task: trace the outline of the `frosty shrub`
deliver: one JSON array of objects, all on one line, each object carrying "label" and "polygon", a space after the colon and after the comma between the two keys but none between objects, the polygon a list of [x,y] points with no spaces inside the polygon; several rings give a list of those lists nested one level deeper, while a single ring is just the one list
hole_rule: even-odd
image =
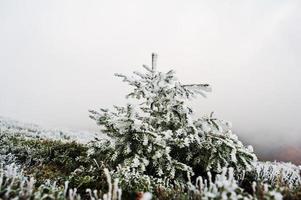
[{"label": "frosty shrub", "polygon": [[212,176],[210,172],[208,172],[208,179],[203,179],[202,177],[198,177],[195,185],[189,182],[189,195],[194,199],[210,200],[217,199],[228,200],[226,199],[245,200],[267,199],[272,200],[281,200],[283,195],[279,192],[270,188],[267,184],[263,185],[257,185],[254,181],[253,186],[253,195],[247,193],[244,189],[239,186],[238,182],[235,178],[233,168],[223,168],[222,173],[217,175],[214,181],[212,180]]},{"label": "frosty shrub", "polygon": [[189,190],[191,194],[192,192],[191,196],[198,197],[200,198],[198,199],[251,199],[251,195],[245,192],[244,191],[243,189],[239,187],[238,183],[235,179],[234,175],[233,168],[223,168],[221,174],[219,174],[215,177],[215,181],[212,181],[212,176],[210,172],[208,172],[208,179],[203,179],[202,177],[198,177],[196,180],[196,184],[189,183]]},{"label": "frosty shrub", "polygon": [[300,187],[301,183],[300,169],[296,165],[289,163],[282,162],[278,162],[274,161],[276,162],[258,162],[256,163],[255,172],[255,176],[257,181],[260,181],[274,185],[287,186],[291,188],[296,187]]},{"label": "frosty shrub", "polygon": [[[252,163],[256,158],[251,148],[246,148],[231,131],[228,123],[222,120],[215,119],[212,115],[198,119],[193,118],[193,110],[187,105],[187,101],[192,99],[197,96],[201,96],[205,97],[207,92],[211,92],[211,87],[207,84],[183,84],[178,81],[173,70],[164,73],[156,70],[156,61],[157,57],[154,53],[152,56],[152,68],[144,65],[145,73],[135,72],[133,76],[127,76],[120,74],[114,74],[130,85],[134,89],[126,96],[133,99],[130,103],[125,106],[114,106],[114,110],[104,109],[97,111],[91,111],[91,117],[102,127],[102,131],[112,138],[113,142],[106,142],[106,146],[96,148],[99,151],[105,151],[105,159],[111,167],[116,168],[119,164],[122,168],[129,169],[134,173],[138,173],[143,177],[148,176],[155,182],[163,182],[166,180],[171,183],[175,181],[180,182],[187,182],[187,173],[191,174],[200,175],[210,171],[217,173],[221,172],[223,167],[232,167],[236,170],[249,170]],[[144,186],[140,189],[133,185],[134,189],[143,190]]]}]

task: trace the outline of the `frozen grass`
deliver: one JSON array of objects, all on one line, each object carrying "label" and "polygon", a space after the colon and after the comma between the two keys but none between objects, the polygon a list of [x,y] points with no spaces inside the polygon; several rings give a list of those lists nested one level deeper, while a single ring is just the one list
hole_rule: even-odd
[{"label": "frozen grass", "polygon": [[[74,142],[77,137],[69,137],[68,132],[59,133],[59,131],[52,131],[48,132],[38,126],[19,123],[14,121],[1,118],[0,136],[1,140],[0,159],[0,198],[5,199],[51,199],[72,200],[76,199],[111,200],[138,198],[147,200],[151,198],[156,199],[268,199],[301,199],[300,178],[300,169],[295,165],[288,163],[266,162],[257,162],[253,170],[252,178],[238,176],[234,172],[232,168],[223,168],[221,173],[214,176],[209,173],[204,177],[199,177],[195,183],[188,180],[187,184],[170,187],[166,187],[162,182],[162,187],[154,188],[152,193],[123,190],[120,188],[121,182],[114,178],[114,171],[109,172],[105,167],[105,163],[101,162],[101,158],[92,153],[90,144],[87,144],[88,140],[81,139],[79,143]],[[138,181],[138,177],[131,177],[131,181]],[[242,181],[248,182],[250,187],[245,186]],[[81,138],[83,134],[71,134]],[[91,135],[90,140],[94,139]],[[55,133],[50,135],[44,134]]]}]

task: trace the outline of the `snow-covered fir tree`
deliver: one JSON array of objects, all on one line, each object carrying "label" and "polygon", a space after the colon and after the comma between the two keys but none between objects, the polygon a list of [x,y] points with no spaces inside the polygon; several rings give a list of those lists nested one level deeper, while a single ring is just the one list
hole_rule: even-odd
[{"label": "snow-covered fir tree", "polygon": [[126,97],[135,99],[134,103],[129,104],[125,106],[114,106],[114,110],[102,109],[99,111],[91,111],[91,117],[102,127],[102,131],[108,134],[113,140],[100,143],[99,150],[106,155],[104,159],[112,167],[118,168],[121,179],[126,181],[128,186],[138,190],[142,188],[147,190],[151,187],[152,183],[143,186],[137,179],[138,176],[146,182],[154,181],[157,183],[169,182],[174,183],[187,181],[187,174],[199,176],[205,174],[209,171],[216,173],[220,173],[223,167],[232,167],[236,170],[248,170],[256,158],[251,147],[245,147],[231,131],[230,123],[215,118],[211,115],[197,119],[193,117],[193,110],[187,105],[187,101],[197,96],[201,96],[205,97],[207,92],[211,92],[211,88],[209,84],[182,84],[175,76],[175,72],[172,70],[165,73],[157,71],[156,66],[157,55],[152,53],[152,63],[151,67],[142,65],[146,72],[142,73],[135,71],[133,76],[127,76],[120,74],[114,74],[125,82],[134,88]]}]

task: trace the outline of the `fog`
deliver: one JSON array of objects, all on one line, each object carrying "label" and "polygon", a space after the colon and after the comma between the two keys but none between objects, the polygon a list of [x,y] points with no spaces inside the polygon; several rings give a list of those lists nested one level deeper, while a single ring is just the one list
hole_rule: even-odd
[{"label": "fog", "polygon": [[97,126],[88,117],[88,110],[124,104],[128,87],[118,79],[113,77],[114,72],[129,74],[135,70],[142,70],[141,64],[150,64],[152,51],[158,53],[158,69],[164,71],[174,69],[183,83],[210,83],[213,89],[206,99],[200,98],[192,102],[196,117],[215,111],[216,117],[231,121],[235,132],[250,143],[271,146],[289,143],[301,143],[301,87],[301,1],[272,0],[262,1],[258,0],[194,1],[157,0],[147,1],[136,0],[132,1],[99,0],[77,1],[54,0],[44,1],[35,0],[21,1],[0,1],[0,115],[22,121],[35,123],[47,127],[64,128],[82,130],[98,130]]}]

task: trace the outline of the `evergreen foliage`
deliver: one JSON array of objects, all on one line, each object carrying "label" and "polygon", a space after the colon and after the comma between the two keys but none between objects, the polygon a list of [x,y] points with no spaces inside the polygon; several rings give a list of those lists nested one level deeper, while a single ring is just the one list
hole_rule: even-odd
[{"label": "evergreen foliage", "polygon": [[91,111],[91,118],[96,120],[97,124],[101,126],[103,132],[108,134],[114,141],[110,144],[113,151],[108,151],[108,146],[101,147],[100,150],[105,152],[111,165],[116,167],[119,165],[123,168],[139,174],[148,176],[160,183],[168,180],[173,183],[178,182],[187,182],[187,174],[201,175],[209,171],[220,173],[223,167],[232,167],[237,170],[250,170],[252,163],[257,159],[252,149],[245,147],[230,130],[229,123],[222,120],[217,119],[212,116],[195,119],[193,116],[193,110],[187,105],[187,101],[199,96],[206,97],[206,93],[211,91],[210,84],[182,84],[175,76],[175,72],[172,70],[165,73],[157,71],[156,66],[157,55],[152,54],[152,67],[144,65],[145,73],[135,71],[132,76],[127,76],[120,74],[114,74],[130,85],[134,89],[125,97],[135,99],[134,103],[128,104],[125,106],[115,106],[113,111],[106,109],[100,109],[100,111]]}]

